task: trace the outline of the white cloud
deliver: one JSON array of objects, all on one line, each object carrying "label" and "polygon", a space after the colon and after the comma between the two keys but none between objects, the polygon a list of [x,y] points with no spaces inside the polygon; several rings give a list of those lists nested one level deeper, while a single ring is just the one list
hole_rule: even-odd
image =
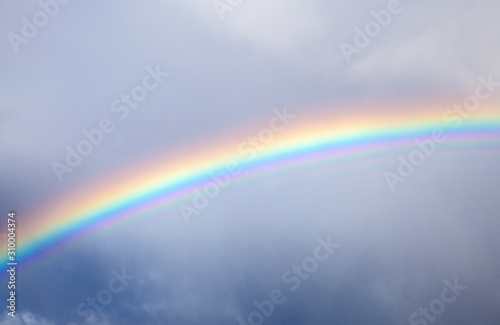
[{"label": "white cloud", "polygon": [[25,312],[21,313],[16,313],[16,317],[8,316],[6,313],[1,323],[5,325],[55,325],[55,323],[47,320],[43,318],[36,316],[32,313],[28,312]]},{"label": "white cloud", "polygon": [[313,3],[294,0],[290,1],[280,0],[272,2],[261,0],[243,2],[231,11],[227,11],[223,14],[224,20],[220,20],[216,10],[210,2],[200,3],[202,2],[194,0],[189,2],[199,13],[205,23],[218,33],[235,41],[244,43],[251,47],[262,55],[270,55],[281,60],[285,60],[289,63],[294,64],[296,68],[309,67],[311,59],[317,64],[327,62],[330,54],[331,45],[327,42],[327,36],[329,32],[327,17],[321,13],[321,8]]}]

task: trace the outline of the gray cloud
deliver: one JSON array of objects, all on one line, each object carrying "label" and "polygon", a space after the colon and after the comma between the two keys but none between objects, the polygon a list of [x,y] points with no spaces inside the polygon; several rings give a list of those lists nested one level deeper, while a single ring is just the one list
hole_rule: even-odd
[{"label": "gray cloud", "polygon": [[[413,114],[404,103],[420,100],[449,100],[449,107],[473,91],[479,75],[500,75],[496,59],[500,49],[492,33],[499,29],[493,1],[400,1],[404,9],[348,64],[339,46],[341,42],[352,43],[356,27],[362,28],[373,18],[369,12],[386,9],[388,1],[244,1],[220,20],[211,1],[89,2],[70,1],[15,54],[6,34],[21,33],[23,15],[29,19],[40,9],[39,1],[0,3],[0,134],[0,205],[3,211],[15,210],[21,215],[32,213],[66,193],[149,159],[195,146],[207,146],[212,140],[234,134],[252,134],[268,121],[274,107],[288,107],[304,120],[322,114],[340,117],[348,113],[386,115],[378,108],[386,105]],[[497,217],[498,145],[493,143],[490,151],[483,148],[451,153],[452,143],[429,158],[394,194],[389,191],[382,174],[397,165],[397,156],[407,154],[406,148],[393,152],[394,160],[341,169],[333,160],[244,180],[237,179],[186,226],[176,206],[147,213],[147,217],[130,224],[93,233],[19,273],[18,316],[15,320],[1,312],[2,324],[85,324],[75,307],[107,286],[112,270],[124,268],[137,278],[105,308],[95,324],[237,324],[237,316],[246,317],[256,309],[252,302],[267,299],[273,289],[281,289],[287,298],[264,324],[405,324],[411,314],[440,295],[444,280],[458,278],[469,288],[436,319],[437,324],[497,324],[499,303]],[[59,184],[50,163],[65,160],[65,146],[75,147],[83,138],[82,130],[96,128],[103,118],[111,118],[116,128]],[[302,283],[299,291],[292,291],[281,280],[282,273],[311,254],[319,237],[329,235],[343,246]],[[148,67],[160,66],[171,75],[122,121],[111,109],[112,101],[141,83]],[[190,158],[171,155],[173,162]],[[237,144],[245,139],[228,139]]]}]

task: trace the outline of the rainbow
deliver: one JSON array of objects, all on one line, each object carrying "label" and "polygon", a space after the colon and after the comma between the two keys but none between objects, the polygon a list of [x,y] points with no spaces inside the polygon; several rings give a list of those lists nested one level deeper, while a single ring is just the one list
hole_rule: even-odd
[{"label": "rainbow", "polygon": [[[304,167],[326,162],[346,166],[361,164],[368,165],[383,161],[395,162],[399,151],[415,149],[415,138],[429,137],[435,128],[443,129],[448,138],[443,150],[452,151],[457,148],[461,150],[480,149],[485,147],[498,149],[500,136],[500,108],[493,105],[482,107],[468,118],[463,118],[459,127],[443,117],[448,105],[415,105],[409,108],[406,104],[403,110],[393,107],[378,115],[358,113],[339,117],[326,110],[317,116],[297,117],[282,131],[276,133],[272,141],[252,159],[238,152],[238,144],[250,135],[257,134],[267,123],[250,128],[229,137],[238,141],[215,139],[213,143],[187,149],[173,153],[159,155],[149,160],[65,195],[20,220],[22,227],[18,227],[17,260],[20,267],[35,265],[39,259],[69,245],[74,241],[114,224],[146,217],[153,209],[175,207],[193,194],[194,189],[202,187],[211,180],[211,172],[224,169],[229,161],[236,162],[243,170],[235,179],[249,179],[266,173],[286,170],[292,167]],[[7,256],[1,256],[0,267],[2,271],[6,270]],[[0,277],[5,276],[6,272],[2,272]]]}]

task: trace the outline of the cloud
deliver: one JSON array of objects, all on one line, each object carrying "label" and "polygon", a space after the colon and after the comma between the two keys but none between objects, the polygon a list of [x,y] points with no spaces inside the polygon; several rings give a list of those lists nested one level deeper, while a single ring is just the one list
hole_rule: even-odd
[{"label": "cloud", "polygon": [[[388,6],[385,0],[298,1],[243,1],[220,20],[212,1],[155,1],[148,2],[126,1],[105,3],[72,1],[16,55],[5,37],[0,40],[0,96],[1,206],[4,211],[15,209],[23,217],[71,192],[124,169],[134,171],[137,162],[163,157],[196,165],[206,158],[188,150],[193,147],[218,148],[221,142],[238,144],[267,124],[274,108],[289,107],[303,121],[317,116],[338,117],[356,111],[366,118],[391,116],[379,108],[396,98],[410,116],[415,108],[403,104],[415,100],[469,94],[477,82],[477,76],[493,74],[499,79],[496,3],[485,1],[404,1],[404,10],[349,64],[338,47],[341,42],[352,42],[355,28],[372,19],[370,12]],[[396,193],[389,192],[382,173],[397,162],[397,155],[408,155],[406,148],[389,150],[388,161],[377,163],[358,160],[363,167],[336,164],[334,159],[231,182],[187,227],[176,206],[150,211],[129,224],[124,223],[88,234],[40,263],[28,267],[18,281],[23,310],[15,320],[3,315],[2,324],[59,324],[80,319],[75,307],[109,284],[110,270],[125,267],[137,280],[108,305],[98,320],[101,324],[235,324],[255,309],[253,302],[267,299],[274,288],[285,290],[287,299],[265,324],[301,323],[306,324],[404,324],[410,314],[439,294],[444,279],[458,277],[471,288],[438,319],[452,324],[454,316],[485,323],[498,318],[499,292],[497,256],[499,159],[496,143],[488,143],[488,151],[465,148],[462,156],[448,147],[438,149]],[[51,161],[64,161],[66,145],[74,146],[83,139],[82,130],[95,127],[102,118],[114,118],[117,129],[105,139],[61,185],[49,165]],[[318,236],[329,234],[343,246],[293,293],[282,283],[281,274],[311,254]],[[171,75],[121,122],[110,109],[111,102],[141,82],[147,66],[159,65]],[[21,30],[21,17],[38,10],[37,0],[27,4],[0,3],[0,30]]]},{"label": "cloud", "polygon": [[3,318],[2,324],[9,325],[55,325],[56,323],[43,318],[36,315],[30,312],[23,312],[19,313],[20,312],[16,313],[16,317],[12,317],[5,314]]}]

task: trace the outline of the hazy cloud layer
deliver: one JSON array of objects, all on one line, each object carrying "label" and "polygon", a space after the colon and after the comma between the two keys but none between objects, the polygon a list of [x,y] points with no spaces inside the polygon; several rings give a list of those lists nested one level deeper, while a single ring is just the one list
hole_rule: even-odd
[{"label": "hazy cloud layer", "polygon": [[[235,4],[221,14],[211,1],[71,1],[58,5],[58,10],[30,39],[23,36],[23,16],[30,21],[48,0],[22,2],[0,1],[0,203],[3,213],[14,209],[23,217],[64,194],[158,155],[213,143],[210,139],[246,140],[229,138],[231,134],[253,134],[268,123],[274,107],[288,107],[301,121],[320,114],[336,117],[357,111],[385,115],[398,102],[397,111],[414,114],[416,100],[448,102],[443,111],[473,92],[480,76],[500,76],[497,60],[500,48],[494,37],[500,26],[495,1],[400,1],[400,12],[348,62],[339,45],[343,42],[355,46],[356,27],[362,29],[392,1],[223,1]],[[280,290],[286,300],[274,306],[271,315],[263,318],[263,324],[405,324],[421,306],[434,311],[448,280],[468,287],[431,320],[419,315],[413,324],[498,324],[500,304],[498,218],[500,208],[497,197],[500,165],[498,143],[491,143],[491,150],[475,147],[464,153],[437,152],[392,194],[382,174],[397,167],[397,156],[408,151],[393,151],[394,160],[344,169],[334,164],[313,164],[243,181],[234,181],[187,226],[177,208],[163,209],[129,225],[90,235],[18,275],[18,311],[15,319],[0,311],[1,324],[223,324],[238,324],[238,316],[245,320],[258,308],[253,303],[271,299],[273,290]],[[115,129],[60,183],[52,168],[53,161],[64,162],[67,146],[75,147],[84,137],[82,131],[97,128],[103,119],[111,119]],[[305,279],[293,291],[282,275],[315,254],[318,237],[342,244]],[[169,74],[124,116],[112,109],[113,102],[142,84],[152,68]],[[91,320],[87,300],[108,289],[114,273],[123,271],[134,278]],[[28,41],[13,46],[11,32]],[[2,300],[7,297],[6,282],[1,283]],[[499,102],[497,93],[487,103]]]}]

